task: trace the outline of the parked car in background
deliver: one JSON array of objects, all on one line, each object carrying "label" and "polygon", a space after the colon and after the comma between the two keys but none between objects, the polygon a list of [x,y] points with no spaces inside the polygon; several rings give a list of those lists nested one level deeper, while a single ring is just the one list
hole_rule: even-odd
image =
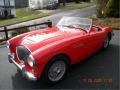
[{"label": "parked car in background", "polygon": [[29,0],[29,8],[34,9],[40,9],[47,8],[47,10],[49,6],[50,8],[48,9],[56,9],[56,8],[58,4],[58,0]]},{"label": "parked car in background", "polygon": [[113,34],[111,28],[107,26],[105,27],[100,27],[92,25],[92,21],[91,19],[76,17],[63,17],[58,23],[56,26],[39,30],[26,33],[14,37],[7,41],[7,47],[9,48],[10,52],[8,55],[9,62],[14,64],[22,71],[23,75],[29,79],[30,80],[35,80],[40,79],[44,81],[45,82],[53,84],[58,82],[62,80],[66,73],[70,65],[76,64],[84,60],[88,57],[92,55],[96,52],[102,48],[104,49],[108,48],[110,40],[112,39]]},{"label": "parked car in background", "polygon": [[49,10],[57,9],[59,5],[58,4],[58,3],[54,1],[55,2],[49,2],[45,8]]}]

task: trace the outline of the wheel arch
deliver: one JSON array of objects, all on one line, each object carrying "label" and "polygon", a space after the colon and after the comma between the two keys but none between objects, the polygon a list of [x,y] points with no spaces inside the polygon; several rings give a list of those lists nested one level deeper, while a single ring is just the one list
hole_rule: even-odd
[{"label": "wheel arch", "polygon": [[109,38],[110,41],[112,38],[112,33],[111,32],[107,32],[109,33],[107,34]]},{"label": "wheel arch", "polygon": [[[57,54],[52,57],[49,61],[50,61],[54,58],[58,56],[63,56],[67,58],[67,63],[70,64],[71,64],[71,60],[70,56],[64,53],[59,53],[61,54]],[[49,63],[49,62],[48,61],[48,63]]]},{"label": "wheel arch", "polygon": [[[44,68],[45,69],[46,66],[53,61],[53,59],[59,56],[63,56],[67,58],[67,64],[71,65],[69,64],[71,64],[71,60],[69,56],[70,55],[68,55],[64,53],[61,53],[54,55],[49,59]],[[44,71],[45,70],[43,70],[43,71]]]}]

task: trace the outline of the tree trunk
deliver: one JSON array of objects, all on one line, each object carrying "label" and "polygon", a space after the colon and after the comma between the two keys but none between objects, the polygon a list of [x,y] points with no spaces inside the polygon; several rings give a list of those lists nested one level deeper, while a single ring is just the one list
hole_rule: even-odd
[{"label": "tree trunk", "polygon": [[103,17],[104,16],[103,13],[105,12],[103,12],[106,5],[106,2],[109,0],[95,0],[97,1],[96,5],[97,3],[96,7],[97,5],[97,17]]},{"label": "tree trunk", "polygon": [[62,0],[63,4],[63,6],[66,6],[66,0]]}]

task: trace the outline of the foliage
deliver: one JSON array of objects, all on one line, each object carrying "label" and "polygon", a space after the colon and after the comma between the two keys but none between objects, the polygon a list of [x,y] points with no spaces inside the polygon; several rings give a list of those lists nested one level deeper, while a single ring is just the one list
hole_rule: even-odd
[{"label": "foliage", "polygon": [[97,17],[103,17],[103,11],[105,7],[107,2],[109,1],[107,0],[96,0],[96,5],[97,3],[96,7],[96,11]]},{"label": "foliage", "polygon": [[112,29],[116,30],[120,30],[120,18],[102,18],[98,19],[100,18],[95,19],[94,17],[93,22],[94,25],[103,26],[108,26],[112,27]]},{"label": "foliage", "polygon": [[119,0],[109,0],[104,10],[104,16],[107,17],[119,17]]},{"label": "foliage", "polygon": [[96,0],[97,7],[96,10],[97,8],[96,12],[97,10],[96,14],[97,12],[97,17],[119,17],[119,0]]},{"label": "foliage", "polygon": [[11,33],[12,35],[12,37],[23,33],[29,32],[30,31],[26,28],[21,28],[23,29],[17,29]]}]

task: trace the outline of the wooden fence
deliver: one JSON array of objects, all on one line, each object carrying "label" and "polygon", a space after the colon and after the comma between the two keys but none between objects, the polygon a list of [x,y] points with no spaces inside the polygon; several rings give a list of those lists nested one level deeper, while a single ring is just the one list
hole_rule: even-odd
[{"label": "wooden fence", "polygon": [[[7,26],[4,26],[3,30],[0,30],[0,33],[3,32],[5,33],[5,39],[1,39],[0,42],[1,42],[5,41],[9,39],[8,32],[11,31],[22,30],[22,28],[26,28],[37,26],[42,25],[47,25],[48,27],[52,27],[52,23],[49,19],[47,22],[36,24],[23,26],[15,28],[12,28],[8,29]],[[24,30],[25,29],[23,29],[23,30]]]}]

